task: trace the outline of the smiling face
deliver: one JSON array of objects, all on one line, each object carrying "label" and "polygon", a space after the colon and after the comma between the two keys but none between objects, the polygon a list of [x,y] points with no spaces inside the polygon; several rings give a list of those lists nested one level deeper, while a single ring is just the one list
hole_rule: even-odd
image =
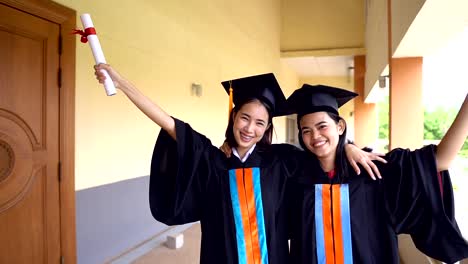
[{"label": "smiling face", "polygon": [[306,148],[317,156],[320,161],[333,164],[336,156],[336,151],[338,144],[340,135],[342,135],[346,125],[343,120],[336,122],[331,118],[327,112],[314,112],[316,113],[305,114],[300,120],[300,126],[302,139]]},{"label": "smiling face", "polygon": [[269,120],[269,115],[267,110],[264,105],[257,100],[255,100],[250,102],[243,105],[238,111],[234,113],[233,134],[237,144],[237,150],[242,157],[254,144],[255,144],[261,140],[270,125]]}]

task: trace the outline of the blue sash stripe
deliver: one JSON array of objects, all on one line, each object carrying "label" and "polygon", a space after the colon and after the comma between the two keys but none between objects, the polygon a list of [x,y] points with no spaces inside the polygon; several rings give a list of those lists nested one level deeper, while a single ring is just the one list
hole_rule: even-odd
[{"label": "blue sash stripe", "polygon": [[316,184],[315,187],[315,209],[316,239],[316,243],[317,259],[318,263],[326,263],[325,247],[324,236],[324,231],[322,213],[323,215],[322,198],[322,184]]},{"label": "blue sash stripe", "polygon": [[238,192],[236,177],[236,170],[232,168],[229,172],[230,191],[232,204],[235,223],[236,231],[236,236],[239,264],[247,264],[246,249],[246,245],[244,235],[244,231],[242,221],[242,217],[239,199]]},{"label": "blue sash stripe", "polygon": [[349,193],[349,184],[343,184],[340,186],[341,212],[342,227],[344,254],[344,264],[353,264],[352,243],[351,231],[350,218]]},{"label": "blue sash stripe", "polygon": [[260,168],[252,168],[253,183],[255,199],[256,213],[257,222],[258,230],[258,237],[262,264],[268,264],[268,254],[266,242],[266,236],[264,220],[263,209],[262,198],[260,178]]}]

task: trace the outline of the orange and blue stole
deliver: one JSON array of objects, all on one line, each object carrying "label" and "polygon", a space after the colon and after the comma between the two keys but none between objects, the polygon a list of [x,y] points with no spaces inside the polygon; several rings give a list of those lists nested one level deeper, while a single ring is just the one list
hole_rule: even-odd
[{"label": "orange and blue stole", "polygon": [[268,257],[264,219],[260,179],[260,169],[256,167],[252,168],[247,168],[233,169],[229,170],[230,191],[234,218],[235,222],[237,247],[239,264],[268,264]]},{"label": "orange and blue stole", "polygon": [[316,250],[318,263],[329,264],[353,264],[352,245],[350,218],[349,195],[349,184],[317,184],[315,187],[315,220],[316,230],[315,234],[316,242]]}]

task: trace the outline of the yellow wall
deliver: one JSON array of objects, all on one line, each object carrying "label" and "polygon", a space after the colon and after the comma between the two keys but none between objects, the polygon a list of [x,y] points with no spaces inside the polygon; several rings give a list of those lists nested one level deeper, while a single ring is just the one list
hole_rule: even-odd
[{"label": "yellow wall", "polygon": [[352,48],[364,48],[365,35],[365,17],[364,0],[345,0],[323,1],[291,0],[281,0],[281,7],[282,16],[281,23],[281,51],[287,51],[329,49]]},{"label": "yellow wall", "polygon": [[[280,1],[215,0],[181,1],[83,1],[61,0],[57,2],[76,10],[78,14],[90,12],[108,62],[140,88],[143,92],[163,107],[168,113],[189,123],[197,130],[211,139],[216,146],[222,143],[227,122],[227,96],[219,82],[224,80],[274,71],[281,84],[297,83],[297,77],[280,64],[279,36],[280,32]],[[153,147],[160,128],[135,108],[121,92],[112,97],[107,97],[103,89],[94,78],[92,67],[94,63],[89,46],[79,43],[77,37],[76,94],[76,190],[141,176],[148,175]],[[204,89],[201,97],[192,96],[190,91],[191,83],[200,83]],[[284,122],[275,122],[279,142],[284,140]],[[76,24],[81,27],[79,18]]]},{"label": "yellow wall", "polygon": [[[279,81],[284,93],[287,99],[296,89],[300,87],[299,79],[296,73],[288,66],[286,62],[281,61],[280,67],[280,75],[283,78]],[[286,117],[278,117],[273,120],[276,134],[273,138],[273,142],[278,143],[284,143],[286,138]]]},{"label": "yellow wall", "polygon": [[[347,77],[343,77],[339,76],[335,77],[329,76],[322,76],[318,77],[313,77],[303,78],[299,81],[301,82],[300,86],[305,83],[312,85],[322,84],[345,89],[347,90],[354,91],[354,80]],[[347,124],[347,138],[354,140],[354,100],[352,100],[346,104],[339,109],[339,115],[345,119]]]}]

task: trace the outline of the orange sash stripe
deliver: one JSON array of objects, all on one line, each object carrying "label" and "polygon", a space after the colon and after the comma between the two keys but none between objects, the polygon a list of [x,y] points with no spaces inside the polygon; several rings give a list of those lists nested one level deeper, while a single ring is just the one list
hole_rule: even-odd
[{"label": "orange sash stripe", "polygon": [[242,170],[236,170],[236,178],[238,190],[239,199],[242,218],[242,222],[244,229],[244,234],[246,250],[246,256],[248,264],[255,264],[252,250],[252,241],[250,233],[251,233],[249,219],[249,214],[247,206],[248,203],[246,193],[244,189],[244,181],[242,173]]},{"label": "orange sash stripe", "polygon": [[334,230],[335,246],[335,250],[336,264],[340,264],[344,263],[344,255],[343,248],[344,250],[343,241],[343,234],[342,221],[341,208],[341,204],[340,185],[332,185],[333,205],[333,220]]},{"label": "orange sash stripe", "polygon": [[250,234],[252,243],[252,247],[254,262],[256,264],[261,264],[261,257],[260,253],[259,240],[257,220],[255,201],[255,194],[254,190],[253,183],[252,169],[245,169],[245,190],[247,198],[249,219],[250,225]]},{"label": "orange sash stripe", "polygon": [[325,248],[326,264],[335,264],[333,244],[332,220],[331,217],[331,207],[330,184],[323,184],[322,195],[322,210],[323,220],[324,234]]}]

